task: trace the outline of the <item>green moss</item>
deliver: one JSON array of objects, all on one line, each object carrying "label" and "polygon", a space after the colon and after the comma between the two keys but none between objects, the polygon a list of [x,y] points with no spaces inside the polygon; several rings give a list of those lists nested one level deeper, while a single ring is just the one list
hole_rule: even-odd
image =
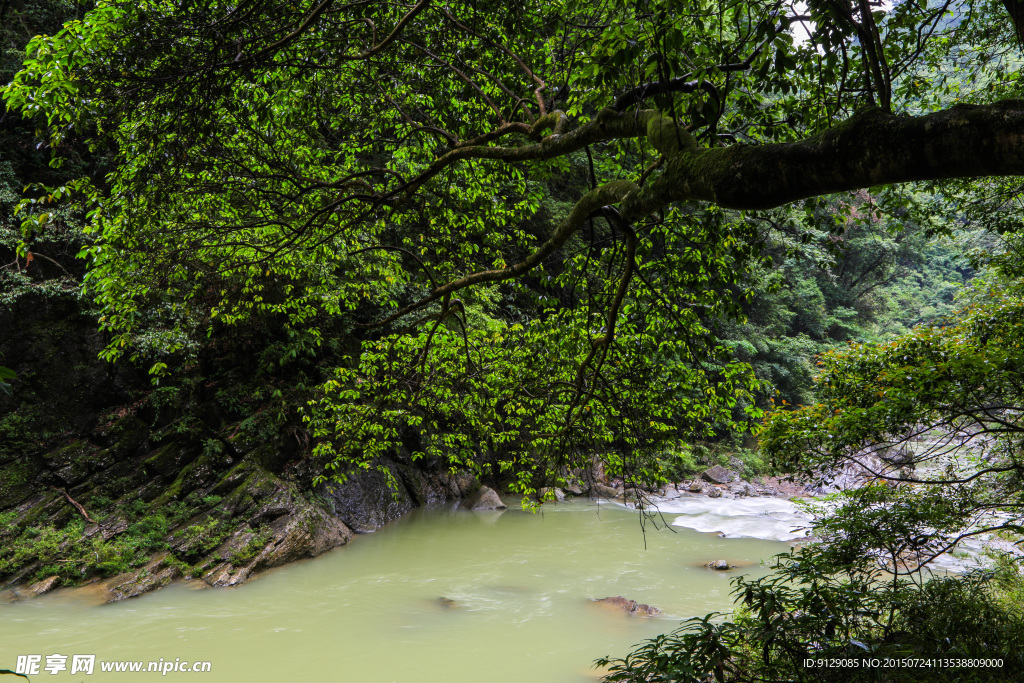
[{"label": "green moss", "polygon": [[129,415],[120,419],[105,433],[110,442],[109,450],[117,456],[123,456],[145,443],[149,435],[149,429],[143,422],[133,415]]},{"label": "green moss", "polygon": [[64,584],[74,584],[94,575],[111,576],[144,564],[149,556],[146,546],[136,536],[126,535],[108,541],[97,535],[86,537],[84,521],[76,520],[61,528],[46,526],[25,528],[16,539],[0,547],[0,575],[10,575],[29,565],[38,565],[28,579],[36,580],[55,575],[59,576]]},{"label": "green moss", "polygon": [[30,417],[23,415],[19,412],[12,412],[0,417],[0,457],[17,457],[22,456],[36,449],[33,439],[35,435]]},{"label": "green moss", "polygon": [[155,509],[159,508],[179,499],[183,493],[188,492],[190,480],[190,475],[198,463],[194,462],[187,465],[179,471],[177,476],[168,488],[154,500],[151,507]]},{"label": "green moss", "polygon": [[178,549],[187,556],[197,557],[207,554],[219,546],[230,533],[220,519],[211,516],[203,521],[192,525],[183,530],[180,535],[182,542]]},{"label": "green moss", "polygon": [[161,567],[174,568],[183,576],[193,578],[198,578],[203,571],[197,566],[192,565],[176,556],[172,553],[168,553],[163,559],[160,564]]},{"label": "green moss", "polygon": [[0,467],[0,509],[8,508],[17,504],[32,495],[34,488],[31,481],[36,472],[36,468],[28,461],[16,461]]},{"label": "green moss", "polygon": [[43,457],[51,467],[60,467],[79,462],[91,452],[94,450],[88,443],[77,440],[46,452]]},{"label": "green moss", "polygon": [[183,457],[183,450],[181,446],[175,442],[171,442],[161,447],[151,456],[143,461],[143,465],[147,472],[169,476],[175,473],[178,469],[179,463]]},{"label": "green moss", "polygon": [[272,535],[269,529],[264,528],[259,531],[240,548],[231,555],[229,560],[233,566],[241,566],[247,564],[253,560],[262,549],[266,546]]}]

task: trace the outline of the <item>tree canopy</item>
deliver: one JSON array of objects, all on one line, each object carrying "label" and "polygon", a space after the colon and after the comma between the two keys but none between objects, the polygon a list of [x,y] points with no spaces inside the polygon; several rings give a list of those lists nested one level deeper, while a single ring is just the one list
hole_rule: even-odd
[{"label": "tree canopy", "polygon": [[200,338],[260,316],[278,317],[289,331],[288,354],[310,353],[330,335],[354,333],[362,346],[326,385],[308,415],[324,452],[364,465],[414,431],[413,451],[445,455],[453,464],[519,471],[525,491],[597,450],[647,451],[756,416],[752,370],[707,333],[713,320],[742,314],[769,229],[806,241],[813,230],[839,236],[866,199],[837,193],[872,187],[865,211],[904,217],[915,212],[915,197],[893,184],[1024,174],[1024,116],[1014,18],[997,2],[901,2],[885,7],[864,1],[816,0],[805,5],[753,0],[636,3],[518,2],[482,9],[475,3],[275,2],[128,2],[102,1],[56,34],[31,40],[24,68],[3,92],[9,107],[44,124],[58,166],[68,145],[83,139],[110,169],[55,188],[37,187],[25,210],[27,233],[46,227],[49,205],[71,194],[88,204],[88,287],[103,308],[111,359],[129,351],[159,376],[188,354]]},{"label": "tree canopy", "polygon": [[[1004,612],[979,580],[919,582],[912,569],[965,537],[992,530],[1021,532],[1021,409],[1020,179],[1024,172],[1024,117],[1020,50],[1024,21],[1017,0],[811,0],[805,3],[752,0],[600,2],[518,0],[484,8],[473,2],[405,4],[330,0],[285,4],[260,0],[99,0],[60,30],[30,41],[23,68],[3,91],[9,114],[35,124],[56,168],[77,176],[62,185],[37,172],[23,202],[24,259],[67,201],[83,213],[87,292],[97,301],[110,342],[104,356],[144,361],[157,381],[196,361],[199,346],[220,344],[233,330],[275,331],[257,361],[282,367],[329,346],[337,368],[303,399],[310,432],[338,478],[397,448],[494,477],[514,478],[516,490],[535,494],[601,455],[617,473],[648,480],[660,477],[656,455],[684,441],[746,426],[764,416],[766,363],[774,385],[817,403],[766,418],[763,445],[782,465],[818,475],[856,463],[877,481],[832,502],[816,531],[830,543],[783,561],[775,577],[737,584],[744,608],[733,621],[698,620],[687,630],[651,641],[635,657],[608,661],[614,680],[697,680],[754,674],[768,680],[820,679],[802,661],[815,653],[982,657],[1020,651],[1021,612]],[[950,233],[971,221],[1007,238],[993,270],[956,312],[882,345],[853,345],[822,357],[816,391],[806,390],[810,367],[789,386],[775,356],[801,350],[799,336],[763,351],[745,336],[748,317],[825,338],[842,340],[859,300],[892,277],[903,237]],[[780,313],[772,259],[801,252],[840,259],[828,311],[820,287],[802,284],[788,295],[805,308]],[[942,432],[944,441],[919,451],[915,436]],[[988,242],[973,257],[979,267],[992,258]]]}]

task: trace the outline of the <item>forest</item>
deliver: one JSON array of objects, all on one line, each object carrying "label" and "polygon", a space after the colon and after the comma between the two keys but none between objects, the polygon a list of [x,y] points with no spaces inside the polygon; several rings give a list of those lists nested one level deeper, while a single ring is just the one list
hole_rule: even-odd
[{"label": "forest", "polygon": [[[1024,543],[1024,59],[1024,4],[1016,0],[639,0],[635,3],[515,0],[510,3],[221,0],[0,0],[0,464],[0,586],[75,586],[96,577],[121,577],[123,598],[190,576],[229,586],[259,571],[322,552],[465,484],[490,486],[539,511],[596,471],[643,495],[737,460],[752,475],[792,477],[812,488],[854,471],[862,483],[815,500],[812,541],[772,560],[771,574],[733,580],[734,611],[690,618],[679,629],[598,661],[605,681],[917,681],[919,669],[863,665],[868,661],[942,660],[926,680],[995,681],[1024,677],[1024,592],[1019,545]],[[982,536],[1003,543],[970,572],[931,571],[933,561]],[[831,659],[859,664],[818,670],[806,662]],[[381,513],[358,503],[386,492]],[[999,669],[956,664],[999,658]],[[295,528],[319,529],[297,542]]]}]

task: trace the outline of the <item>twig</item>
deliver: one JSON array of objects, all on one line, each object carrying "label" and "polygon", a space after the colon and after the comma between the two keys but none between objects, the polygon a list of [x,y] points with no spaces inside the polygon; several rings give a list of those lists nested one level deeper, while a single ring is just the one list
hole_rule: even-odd
[{"label": "twig", "polygon": [[99,524],[95,520],[91,518],[83,506],[72,498],[66,490],[51,486],[50,488],[62,494],[67,501],[75,508],[88,523]]}]

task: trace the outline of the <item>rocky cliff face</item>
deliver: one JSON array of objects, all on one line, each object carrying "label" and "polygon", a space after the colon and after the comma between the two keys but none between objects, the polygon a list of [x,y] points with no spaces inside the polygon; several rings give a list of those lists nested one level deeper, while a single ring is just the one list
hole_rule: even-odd
[{"label": "rocky cliff face", "polygon": [[[200,376],[190,392],[152,386],[145,375],[126,365],[110,365],[96,357],[105,343],[92,316],[82,311],[76,299],[27,295],[0,312],[0,359],[18,373],[12,397],[0,396],[0,589],[8,587],[7,598],[32,595],[63,585],[98,583],[110,601],[135,596],[187,576],[218,586],[240,584],[256,573],[302,558],[313,557],[348,542],[354,534],[371,531],[417,506],[460,498],[472,487],[472,479],[441,473],[401,452],[340,484],[312,484],[323,465],[314,461],[296,424],[247,429],[255,415],[233,420],[219,404],[211,382]],[[397,490],[388,489],[388,480],[397,481]]]}]

